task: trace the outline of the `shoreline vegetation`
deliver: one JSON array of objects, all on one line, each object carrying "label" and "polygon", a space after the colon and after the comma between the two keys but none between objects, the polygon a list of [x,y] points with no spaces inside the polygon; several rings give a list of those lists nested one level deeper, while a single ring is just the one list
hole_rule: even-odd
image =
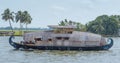
[{"label": "shoreline vegetation", "polygon": [[[25,31],[27,30],[22,30],[22,34],[21,31],[17,30],[14,30],[14,36],[22,36],[26,33],[33,32],[42,31],[44,30],[29,30]],[[0,36],[10,36],[12,31],[10,30],[0,30]],[[119,35],[101,35],[104,37],[120,37]]]},{"label": "shoreline vegetation", "polygon": [[[19,30],[14,30],[13,32],[15,33],[13,35],[16,36],[22,36],[26,33],[32,32],[43,31],[41,30],[29,30],[25,31],[27,30],[22,30],[22,32]],[[11,30],[0,30],[0,36],[8,36],[12,35],[12,30],[11,32]]]},{"label": "shoreline vegetation", "polygon": [[[99,34],[106,37],[106,36],[109,37],[119,37],[120,35],[120,15],[109,15],[111,16],[105,15],[99,15],[101,16],[97,16],[94,20],[92,20],[85,24],[81,24],[80,21],[76,21],[65,19],[59,22],[58,25],[63,26],[71,25],[76,26],[75,32],[76,31],[89,32],[97,34]],[[30,14],[29,15],[28,11],[19,11],[15,12],[11,11],[10,10],[8,7],[7,10],[6,8],[2,14],[1,13],[2,19],[2,20],[7,21],[9,24],[10,25],[7,29],[0,27],[0,36],[7,34],[5,35],[11,35],[8,33],[12,33],[10,32],[14,33],[15,36],[22,36],[24,33],[36,31],[41,31],[41,29],[37,29],[37,30],[33,28],[34,29],[28,29],[27,25],[31,24],[32,22],[32,18]],[[11,23],[11,22],[15,23],[19,23],[20,24],[20,28],[15,29]],[[24,27],[26,28],[23,28]]]},{"label": "shoreline vegetation", "polygon": [[[27,30],[24,28],[23,27],[21,31],[19,28],[13,28],[14,37],[15,36],[23,36],[25,32],[26,33],[31,32],[36,32],[46,30],[50,30],[47,28],[27,28]],[[0,28],[0,36],[8,36],[12,35],[12,31],[11,31],[10,27],[4,27]]]},{"label": "shoreline vegetation", "polygon": [[[23,30],[22,32],[18,30],[14,30],[13,33],[14,31],[14,36],[22,36],[24,33],[37,31],[39,30],[29,30],[27,31]],[[12,35],[12,31],[10,30],[0,30],[0,36],[8,36]]]}]

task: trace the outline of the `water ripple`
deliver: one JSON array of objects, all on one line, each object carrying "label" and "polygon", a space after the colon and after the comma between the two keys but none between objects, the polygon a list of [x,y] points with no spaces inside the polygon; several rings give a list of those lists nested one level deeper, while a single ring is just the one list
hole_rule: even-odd
[{"label": "water ripple", "polygon": [[[119,63],[120,55],[120,45],[119,47],[120,41],[119,43],[120,39],[120,38],[114,38],[114,45],[110,50],[106,51],[61,51],[51,50],[53,51],[47,50],[16,50],[12,47],[9,45],[8,40],[9,37],[2,37],[1,35],[0,40],[0,62],[5,63]],[[19,41],[23,39],[20,37],[18,37],[15,39],[13,40]]]}]

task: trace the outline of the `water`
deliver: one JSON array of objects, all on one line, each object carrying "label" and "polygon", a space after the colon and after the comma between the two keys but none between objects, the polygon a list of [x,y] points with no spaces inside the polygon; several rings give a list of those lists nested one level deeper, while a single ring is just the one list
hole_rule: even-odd
[{"label": "water", "polygon": [[[110,50],[106,51],[54,51],[44,50],[46,51],[40,50],[34,50],[28,51],[16,50],[15,51],[13,47],[9,45],[8,40],[9,37],[3,36],[1,36],[0,39],[0,63],[119,63],[120,59],[119,61],[120,57],[120,38],[113,38],[114,42],[114,44],[112,48]],[[15,41],[19,41],[23,39],[21,37],[17,37],[16,36]]]}]

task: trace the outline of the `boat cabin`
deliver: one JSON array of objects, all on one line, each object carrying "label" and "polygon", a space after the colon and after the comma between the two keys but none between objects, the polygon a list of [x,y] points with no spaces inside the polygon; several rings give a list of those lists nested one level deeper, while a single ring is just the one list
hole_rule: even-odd
[{"label": "boat cabin", "polygon": [[54,33],[58,34],[56,33],[61,34],[72,34],[72,33],[76,27],[74,26],[69,26],[71,25],[67,26],[62,26],[52,25],[47,26],[55,31],[54,32]]},{"label": "boat cabin", "polygon": [[104,38],[100,35],[87,32],[74,31],[74,29],[77,27],[73,26],[63,26],[49,25],[48,27],[53,30],[42,31],[38,32],[33,32],[24,34],[24,40],[27,41],[31,41],[35,42],[36,45],[49,46],[98,46],[106,44],[105,41],[106,43],[105,39],[102,39]]}]

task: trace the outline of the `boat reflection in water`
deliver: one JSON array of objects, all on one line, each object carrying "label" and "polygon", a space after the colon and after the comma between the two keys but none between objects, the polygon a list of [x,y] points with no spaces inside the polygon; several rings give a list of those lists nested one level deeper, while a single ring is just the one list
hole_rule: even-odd
[{"label": "boat reflection in water", "polygon": [[[103,37],[100,35],[87,32],[74,31],[74,29],[77,27],[73,26],[65,26],[64,26],[51,25],[47,27],[50,27],[50,30],[44,31],[35,32],[25,33],[23,37],[24,41],[18,42],[20,43],[16,42],[13,42],[12,39],[14,36],[12,36],[14,35],[10,36],[9,41],[10,45],[11,45],[16,49],[22,48],[25,49],[31,49],[29,48],[33,49],[46,50],[107,50],[113,46],[113,40],[110,38],[107,39],[107,40]],[[107,43],[110,42],[109,44]]]}]

